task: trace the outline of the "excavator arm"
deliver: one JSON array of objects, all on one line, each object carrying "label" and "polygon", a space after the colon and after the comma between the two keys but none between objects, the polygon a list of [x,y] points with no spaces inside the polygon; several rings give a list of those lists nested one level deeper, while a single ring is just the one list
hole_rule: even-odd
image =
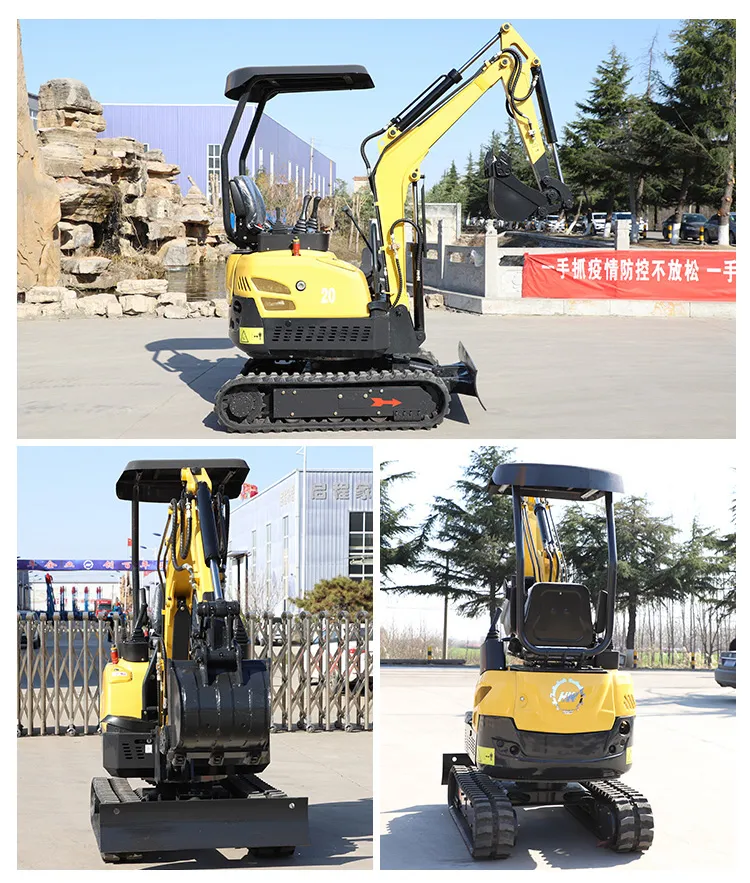
[{"label": "excavator arm", "polygon": [[224,565],[229,516],[228,499],[218,491],[214,493],[209,475],[204,468],[185,467],[181,470],[182,494],[170,502],[169,512],[160,550],[160,576],[162,583],[163,606],[161,612],[166,657],[186,658],[189,652],[188,643],[195,606],[208,601],[219,601],[223,599],[223,583],[221,571]]},{"label": "excavator arm", "polygon": [[[421,175],[420,166],[432,146],[493,86],[503,83],[507,111],[516,124],[539,189],[527,187],[513,175],[507,154],[485,156],[485,174],[489,179],[490,210],[494,216],[509,221],[520,221],[534,216],[546,217],[572,205],[572,196],[563,181],[555,147],[557,139],[539,59],[514,28],[506,22],[495,36],[458,70],[454,69],[440,78],[384,128],[365,139],[361,152],[367,166],[376,209],[381,250],[384,254],[384,277],[379,279],[379,290],[393,303],[406,300],[405,265],[406,225],[416,226],[416,220],[404,219],[404,208],[411,186],[417,204],[416,191]],[[379,135],[379,156],[371,170],[365,151],[366,144]],[[543,132],[555,158],[557,178],[551,174]],[[480,57],[493,48],[497,50],[491,58],[469,73]],[[533,101],[535,94],[539,105],[542,126]]]},{"label": "excavator arm", "polygon": [[526,578],[533,578],[534,582],[558,582],[566,580],[566,568],[563,554],[548,501],[540,498],[528,497],[522,500],[524,543],[524,569]]}]

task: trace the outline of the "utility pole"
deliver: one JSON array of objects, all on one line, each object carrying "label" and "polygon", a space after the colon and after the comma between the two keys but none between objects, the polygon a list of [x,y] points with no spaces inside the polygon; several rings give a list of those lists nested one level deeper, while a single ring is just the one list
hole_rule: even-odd
[{"label": "utility pole", "polygon": [[310,148],[310,159],[309,182],[309,190],[311,195],[314,195],[314,191],[313,170],[314,148],[314,137],[311,137]]},{"label": "utility pole", "polygon": [[306,446],[302,446],[296,453],[302,455],[303,459],[301,499],[300,501],[301,511],[301,516],[300,520],[301,524],[299,542],[299,564],[298,568],[299,578],[299,592],[301,597],[304,597],[306,591],[305,586],[306,535],[306,469],[307,457]]},{"label": "utility pole", "polygon": [[447,629],[448,613],[449,591],[449,560],[448,553],[446,553],[445,570],[445,579],[444,586],[445,590],[444,597],[443,637],[443,660],[447,660]]}]

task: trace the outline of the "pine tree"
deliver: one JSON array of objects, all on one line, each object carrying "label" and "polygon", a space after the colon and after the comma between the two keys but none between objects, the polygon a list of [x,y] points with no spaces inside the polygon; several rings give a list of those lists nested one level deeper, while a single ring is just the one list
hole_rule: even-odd
[{"label": "pine tree", "polygon": [[721,201],[721,238],[728,243],[728,216],[733,200],[736,132],[736,23],[733,19],[686,20],[672,36],[676,49],[665,57],[674,71],[670,82],[660,80],[659,85],[664,101],[659,107],[660,116],[669,129],[669,158],[673,167],[679,171],[680,183],[677,194],[673,241],[677,241],[681,217],[689,199]]},{"label": "pine tree", "polygon": [[367,580],[358,581],[345,576],[338,576],[332,579],[320,580],[304,598],[294,599],[297,606],[310,613],[317,613],[326,612],[330,614],[347,613],[354,616],[361,611],[372,614],[373,606],[373,586],[371,581]]},{"label": "pine tree", "polygon": [[633,103],[628,91],[631,81],[629,64],[613,45],[605,60],[598,66],[586,101],[577,103],[578,117],[565,130],[565,142],[561,152],[561,159],[565,169],[567,183],[583,192],[586,203],[592,208],[601,205],[610,215],[618,203],[624,203],[628,198],[628,175],[623,170],[619,154],[628,132],[628,121],[633,111]]},{"label": "pine tree", "polygon": [[486,489],[496,465],[511,460],[513,451],[492,446],[486,446],[473,451],[462,478],[454,485],[452,497],[438,496],[434,498],[428,515],[421,528],[424,538],[417,563],[411,569],[428,577],[423,584],[390,587],[390,591],[447,598],[456,604],[460,613],[472,617],[494,610],[500,603],[503,583],[515,570],[515,551],[511,500],[504,496],[491,496]]},{"label": "pine tree", "polygon": [[[414,476],[414,472],[390,472],[394,465],[389,461],[381,462],[380,497],[380,570],[383,580],[387,583],[394,568],[398,567],[411,568],[416,562],[421,540],[420,536],[411,536],[418,528],[408,523],[411,506],[395,507],[390,494],[395,483],[411,480]],[[383,589],[387,590],[388,586],[384,584]]]},{"label": "pine tree", "polygon": [[426,194],[427,201],[435,203],[459,203],[463,205],[466,197],[464,185],[458,173],[454,160],[448,170],[444,172],[440,179]]},{"label": "pine tree", "polygon": [[[617,607],[627,612],[628,621],[626,639],[626,649],[634,649],[637,614],[640,608],[655,600],[676,599],[684,596],[688,590],[681,583],[676,564],[679,558],[675,537],[678,530],[666,519],[652,514],[645,499],[633,496],[616,503],[614,507],[617,536],[618,568],[617,587]],[[606,519],[600,511],[579,504],[568,508],[559,525],[558,531],[572,579],[585,585],[595,599],[606,586],[607,560]]]}]

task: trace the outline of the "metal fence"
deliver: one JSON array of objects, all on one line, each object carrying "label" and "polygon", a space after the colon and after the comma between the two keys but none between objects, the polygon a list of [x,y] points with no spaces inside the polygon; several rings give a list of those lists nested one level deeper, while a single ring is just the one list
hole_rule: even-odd
[{"label": "metal fence", "polygon": [[[371,618],[365,615],[332,617],[308,614],[275,616],[267,614],[245,618],[248,641],[248,658],[268,660],[271,687],[272,731],[306,730],[310,732],[342,729],[349,732],[372,729],[373,630]],[[18,672],[17,715],[19,735],[86,734],[98,732],[101,677],[113,644],[119,641],[125,622],[116,615],[111,619],[54,615],[50,621],[44,613],[37,617],[27,613],[18,615],[17,644]]]}]

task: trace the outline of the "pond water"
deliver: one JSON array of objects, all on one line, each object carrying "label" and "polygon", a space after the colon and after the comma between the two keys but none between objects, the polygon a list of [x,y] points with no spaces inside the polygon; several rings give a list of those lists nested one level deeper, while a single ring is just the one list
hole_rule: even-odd
[{"label": "pond water", "polygon": [[179,269],[167,270],[166,277],[169,283],[168,292],[187,292],[188,301],[192,301],[225,297],[225,274],[226,264],[224,260],[216,262],[203,263]]}]

